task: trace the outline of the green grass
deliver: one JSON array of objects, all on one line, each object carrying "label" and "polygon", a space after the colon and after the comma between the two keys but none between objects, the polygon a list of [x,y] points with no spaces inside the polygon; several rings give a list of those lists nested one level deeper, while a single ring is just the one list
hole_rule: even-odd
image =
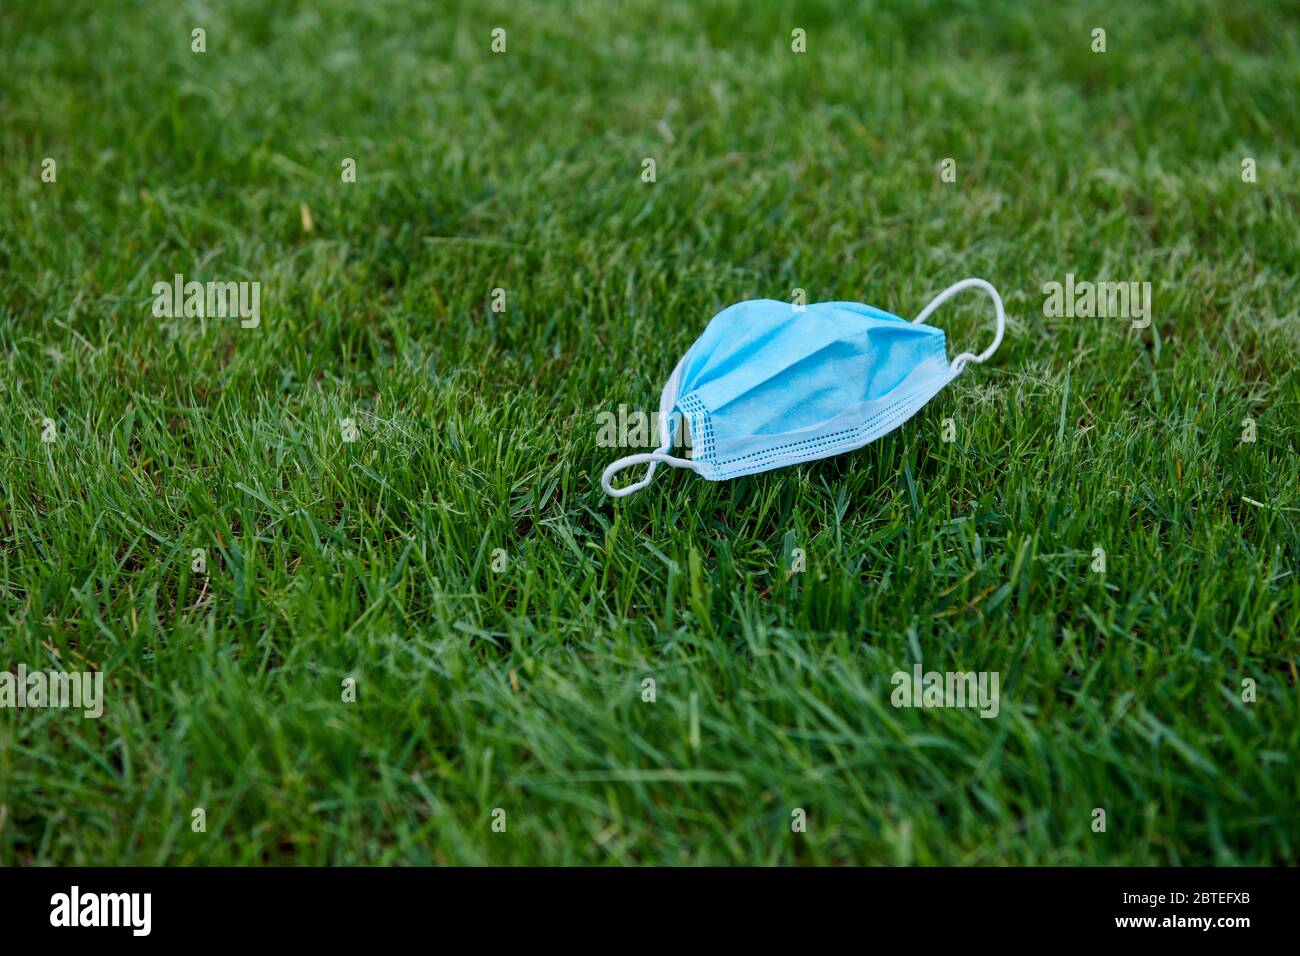
[{"label": "green grass", "polygon": [[[99,669],[106,675],[106,714],[97,722],[63,710],[0,710],[0,861],[8,863],[575,863],[1260,864],[1300,860],[1300,578],[1300,287],[1300,11],[1294,3],[666,3],[335,3],[9,3],[0,12],[0,600],[0,668]],[[967,274],[989,278],[1007,298],[1009,335],[993,360],[964,374],[903,428],[856,453],[720,484],[674,470],[617,504],[599,492],[600,470],[623,450],[598,447],[596,415],[624,404],[649,411],[671,366],[719,309],[744,298],[858,299],[905,316]],[[1067,275],[1152,282],[1154,322],[1044,317],[1042,285]],[[262,323],[152,317],[152,284],[180,272],[188,279],[262,282]],[[1001,714],[890,706],[892,672],[924,668],[1000,672]],[[970,295],[939,313],[954,350],[985,347],[988,302]],[[207,549],[209,575],[191,572],[192,549]],[[957,159],[957,183],[939,181],[942,158]],[[507,53],[489,51],[495,26],[508,29]],[[792,28],[807,30],[808,53],[790,52]],[[207,53],[190,52],[193,27],[207,29]],[[1107,53],[1090,52],[1095,26],[1107,28]],[[1256,159],[1258,183],[1241,181],[1242,157]],[[356,159],[357,183],[339,181],[344,157]],[[343,443],[338,420],[351,417],[361,436]],[[41,182],[42,158],[57,160],[57,182]],[[657,160],[657,182],[641,182],[642,158]],[[807,811],[807,833],[791,833],[792,809]],[[206,809],[207,832],[191,832],[192,808]]]}]

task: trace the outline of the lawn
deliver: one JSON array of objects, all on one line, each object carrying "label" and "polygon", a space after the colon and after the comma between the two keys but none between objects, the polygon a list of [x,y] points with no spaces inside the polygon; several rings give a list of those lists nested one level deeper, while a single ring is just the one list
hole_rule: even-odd
[{"label": "lawn", "polygon": [[[1300,372],[1300,7],[1293,3],[817,2],[154,2],[4,3],[0,27],[0,668],[103,673],[103,717],[53,707],[0,710],[0,862],[52,864],[1262,864],[1300,861]],[[663,468],[648,488],[615,502],[598,485],[605,465],[633,449],[603,447],[601,413],[655,410],[663,380],[716,312],[743,299],[858,300],[909,318],[943,287],[972,274],[997,285],[1008,306],[1007,340],[988,363],[969,368],[903,427],[857,452],[722,483]],[[998,673],[1000,712],[893,706],[891,675],[923,670]],[[1150,321],[1046,314],[1044,286],[1068,280],[1151,283]],[[186,281],[260,284],[258,319],[158,315],[156,284]],[[953,353],[984,348],[992,332],[988,300],[970,294],[936,313]]]}]

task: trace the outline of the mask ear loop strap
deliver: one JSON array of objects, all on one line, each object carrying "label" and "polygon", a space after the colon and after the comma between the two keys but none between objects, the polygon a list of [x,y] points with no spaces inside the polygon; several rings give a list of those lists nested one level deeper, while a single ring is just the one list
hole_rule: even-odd
[{"label": "mask ear loop strap", "polygon": [[[684,357],[682,358],[662,390],[659,407],[660,446],[655,452],[631,454],[618,459],[607,466],[601,477],[601,487],[611,497],[624,497],[647,486],[653,478],[658,462],[674,467],[697,470],[697,465],[694,461],[670,455],[676,423],[674,409],[677,400]],[[622,488],[615,488],[612,483],[614,476],[624,469],[645,463],[649,465],[644,477],[640,480]]]},{"label": "mask ear loop strap", "polygon": [[913,324],[923,324],[926,320],[939,306],[958,293],[969,288],[977,288],[987,293],[995,305],[996,327],[993,342],[985,351],[977,355],[969,352],[961,353],[952,360],[950,369],[954,375],[960,372],[968,362],[982,363],[992,356],[1002,342],[1005,331],[1005,316],[1003,303],[996,289],[988,282],[979,278],[967,278],[948,287],[933,298],[913,321]]}]

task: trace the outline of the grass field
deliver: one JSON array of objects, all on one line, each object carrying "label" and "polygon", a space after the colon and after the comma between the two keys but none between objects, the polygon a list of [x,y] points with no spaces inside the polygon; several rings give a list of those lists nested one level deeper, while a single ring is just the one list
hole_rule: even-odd
[{"label": "grass field", "polygon": [[[0,862],[13,863],[1263,864],[1300,859],[1300,453],[1300,158],[1300,7],[1293,3],[588,2],[6,3],[0,11],[0,600],[0,667],[103,673],[103,718],[55,708],[0,711]],[[599,446],[597,416],[620,406],[650,411],[673,364],[721,307],[752,297],[861,300],[906,317],[966,275],[987,277],[1008,302],[1007,341],[898,431],[852,454],[719,484],[667,469],[644,491],[615,503],[599,491],[600,471],[625,450]],[[923,668],[1000,674],[1000,713],[891,707],[892,673]],[[1067,278],[1151,282],[1151,322],[1045,316],[1043,285]],[[261,321],[154,317],[154,283],[187,280],[261,283]],[[954,350],[984,348],[991,330],[987,300],[970,295],[936,314]]]}]

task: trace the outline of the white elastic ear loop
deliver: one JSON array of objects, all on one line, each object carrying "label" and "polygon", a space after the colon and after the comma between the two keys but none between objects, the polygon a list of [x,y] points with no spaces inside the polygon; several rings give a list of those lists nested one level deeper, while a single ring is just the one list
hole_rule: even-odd
[{"label": "white elastic ear loop", "polygon": [[961,371],[968,362],[982,363],[994,354],[1003,340],[1005,329],[1005,316],[1003,303],[996,289],[988,282],[979,278],[967,278],[948,287],[933,298],[913,321],[913,324],[921,324],[941,305],[953,296],[968,288],[978,288],[986,292],[994,302],[996,318],[996,328],[993,342],[985,351],[977,355],[969,352],[959,354],[951,362],[950,369],[955,374]]},{"label": "white elastic ear loop", "polygon": [[[654,452],[629,455],[612,462],[604,471],[601,478],[602,489],[612,497],[623,497],[643,488],[651,482],[659,462],[675,467],[697,470],[697,465],[693,460],[676,457],[667,453],[672,445],[674,426],[673,410],[678,396],[682,366],[686,358],[682,357],[661,392],[659,408],[660,447]],[[649,463],[645,476],[639,481],[619,489],[613,488],[612,479],[617,473],[629,467]]]},{"label": "white elastic ear loop", "polygon": [[[602,474],[601,483],[604,491],[614,497],[623,497],[643,488],[652,480],[657,463],[661,462],[676,467],[695,470],[695,463],[690,460],[671,456],[661,450],[651,453],[639,453],[623,457],[610,464]],[[613,488],[612,479],[620,470],[648,462],[650,466],[642,479],[622,488]]]}]

